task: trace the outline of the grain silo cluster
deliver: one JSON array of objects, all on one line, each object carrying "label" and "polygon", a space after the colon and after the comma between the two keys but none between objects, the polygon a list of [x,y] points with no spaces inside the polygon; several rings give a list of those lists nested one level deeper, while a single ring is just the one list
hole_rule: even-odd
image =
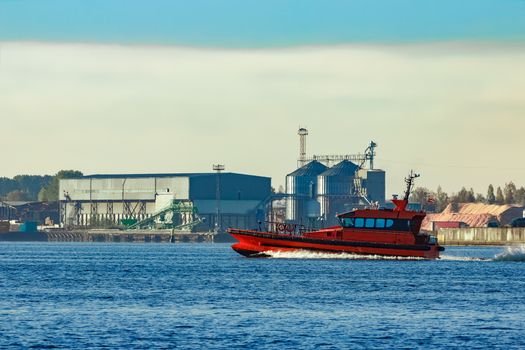
[{"label": "grain silo cluster", "polygon": [[305,128],[301,128],[298,133],[300,137],[300,155],[298,163],[300,167],[286,176],[286,221],[311,226],[327,226],[337,224],[336,214],[346,212],[358,207],[370,205],[383,205],[385,201],[385,171],[373,168],[376,144],[372,141],[364,154],[317,156],[307,157],[305,138],[308,134]]}]

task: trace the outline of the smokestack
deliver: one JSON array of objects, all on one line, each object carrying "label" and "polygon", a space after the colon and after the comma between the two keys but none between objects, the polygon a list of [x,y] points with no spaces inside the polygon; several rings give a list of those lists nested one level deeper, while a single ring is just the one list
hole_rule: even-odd
[{"label": "smokestack", "polygon": [[306,128],[302,128],[300,127],[298,131],[298,134],[300,138],[300,147],[299,152],[298,167],[301,167],[305,165],[306,161],[306,137],[308,134],[308,132]]}]

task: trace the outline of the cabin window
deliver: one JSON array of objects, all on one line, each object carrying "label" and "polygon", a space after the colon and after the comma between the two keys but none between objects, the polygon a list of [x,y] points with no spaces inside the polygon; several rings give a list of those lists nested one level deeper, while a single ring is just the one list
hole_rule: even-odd
[{"label": "cabin window", "polygon": [[341,223],[343,227],[348,228],[353,228],[354,226],[354,218],[342,218]]},{"label": "cabin window", "polygon": [[374,229],[394,231],[409,231],[413,230],[413,221],[405,219],[392,219],[376,218],[378,219],[370,218],[340,218],[341,225],[346,228],[361,228]]}]

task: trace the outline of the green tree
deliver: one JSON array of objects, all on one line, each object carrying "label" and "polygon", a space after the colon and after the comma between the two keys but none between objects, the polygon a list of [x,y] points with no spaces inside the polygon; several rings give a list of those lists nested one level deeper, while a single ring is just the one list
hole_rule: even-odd
[{"label": "green tree", "polygon": [[469,188],[471,189],[468,192],[467,201],[468,203],[472,203],[476,202],[476,196],[474,191],[473,188]]},{"label": "green tree", "polygon": [[486,201],[485,197],[480,193],[476,194],[475,202],[478,203],[485,203]]},{"label": "green tree", "polygon": [[410,198],[410,202],[415,203],[419,203],[422,207],[426,204],[428,199],[430,196],[434,197],[434,195],[429,189],[422,187],[416,187],[412,192]]},{"label": "green tree", "polygon": [[28,198],[30,200],[36,200],[37,195],[41,188],[48,185],[52,178],[51,176],[47,175],[42,176],[38,175],[17,175],[12,179],[4,177],[0,178],[0,197],[6,196],[10,192],[17,190],[19,190],[26,193],[25,198]]},{"label": "green tree", "polygon": [[496,198],[494,192],[494,188],[492,184],[490,184],[488,188],[486,202],[488,204],[493,204],[496,202]]},{"label": "green tree", "polygon": [[9,192],[6,196],[6,200],[9,201],[29,201],[31,200],[30,195],[26,192],[19,190],[15,190],[11,192]]},{"label": "green tree", "polygon": [[52,176],[46,175],[43,176],[39,175],[16,175],[13,179],[17,184],[17,189],[18,189],[28,194],[30,200],[36,200],[38,194],[42,187],[48,186],[51,180],[52,180]]},{"label": "green tree", "polygon": [[500,205],[504,203],[505,199],[504,198],[503,192],[501,188],[501,187],[498,186],[496,193],[495,203]]},{"label": "green tree", "polygon": [[459,203],[472,203],[476,202],[476,195],[473,189],[471,187],[468,191],[465,187],[462,187],[460,191],[456,194],[455,194],[451,197],[450,202]]},{"label": "green tree", "polygon": [[61,170],[54,176],[49,185],[41,189],[38,195],[39,201],[57,201],[59,198],[59,181],[62,179],[70,179],[79,178],[83,176],[82,172],[74,170]]},{"label": "green tree", "polygon": [[441,186],[438,186],[435,199],[436,199],[436,212],[442,212],[448,205],[450,201],[450,199],[447,193],[442,190]]},{"label": "green tree", "polygon": [[524,187],[520,187],[520,188],[516,190],[515,199],[515,203],[522,206],[525,206],[525,189]]},{"label": "green tree", "polygon": [[517,189],[516,188],[515,184],[511,181],[511,182],[505,184],[504,191],[505,203],[508,204],[514,204],[515,202],[515,197]]},{"label": "green tree", "polygon": [[457,203],[466,203],[471,202],[471,196],[472,194],[468,191],[467,191],[465,187],[461,187],[463,188],[454,196],[453,201]]},{"label": "green tree", "polygon": [[8,193],[16,190],[19,189],[16,181],[12,179],[5,177],[1,177],[0,180],[0,197],[5,197]]}]

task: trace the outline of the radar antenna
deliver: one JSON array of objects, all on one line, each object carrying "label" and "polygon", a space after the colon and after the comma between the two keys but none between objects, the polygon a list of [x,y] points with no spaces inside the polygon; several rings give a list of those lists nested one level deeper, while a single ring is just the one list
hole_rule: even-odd
[{"label": "radar antenna", "polygon": [[405,178],[405,182],[407,185],[407,187],[404,198],[405,201],[408,201],[414,184],[414,180],[419,177],[420,177],[420,174],[416,174],[413,170],[411,170],[407,178]]}]

